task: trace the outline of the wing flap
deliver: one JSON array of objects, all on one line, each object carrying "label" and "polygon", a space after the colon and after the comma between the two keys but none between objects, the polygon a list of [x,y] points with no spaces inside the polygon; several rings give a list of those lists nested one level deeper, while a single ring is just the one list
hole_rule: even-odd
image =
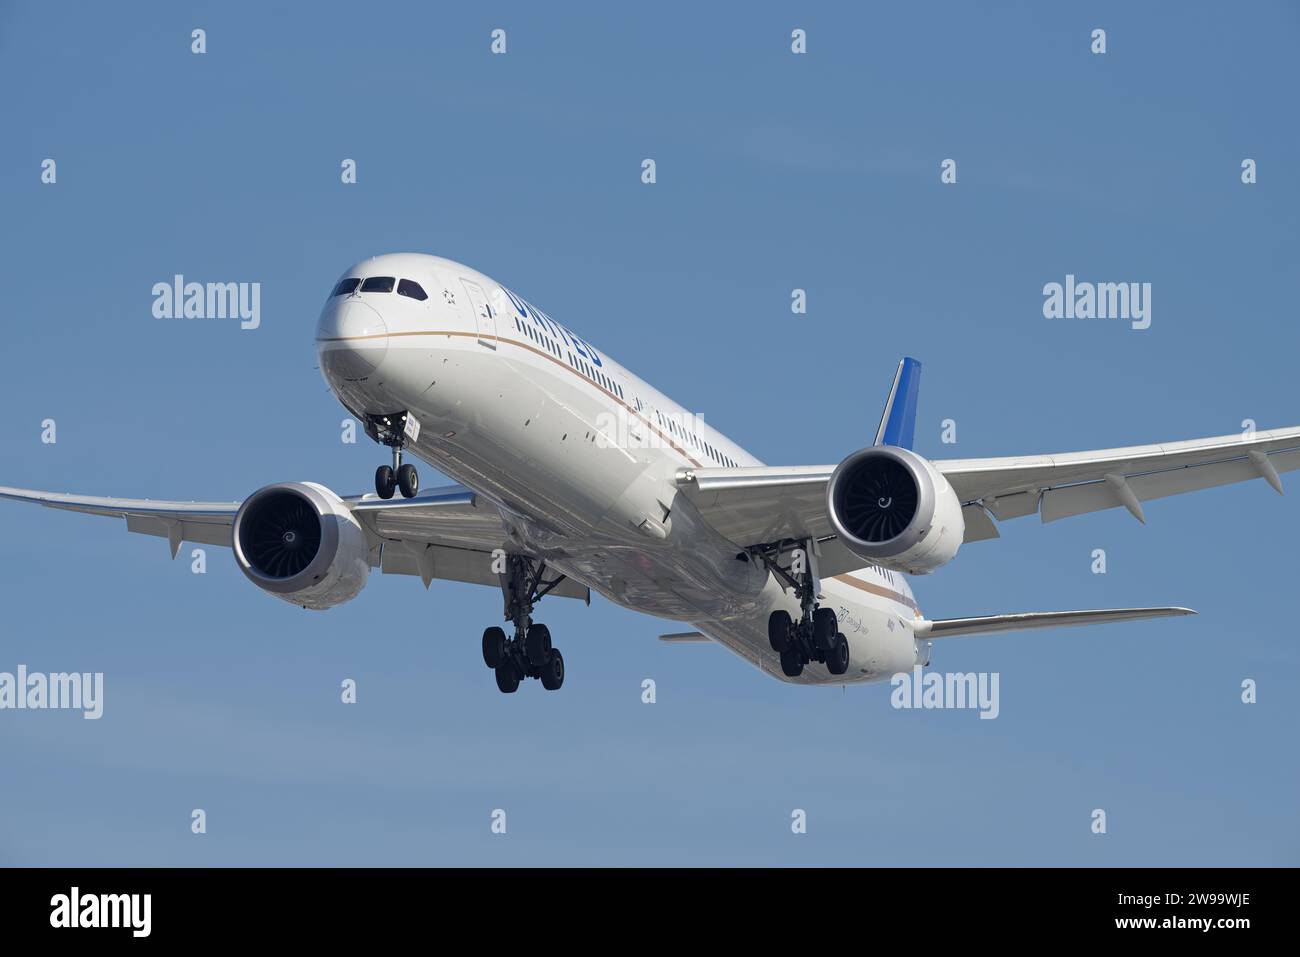
[{"label": "wing flap", "polygon": [[968,542],[984,540],[1000,537],[1000,533],[992,519],[982,506],[977,504],[964,506],[962,510],[965,531],[963,542]]},{"label": "wing flap", "polygon": [[461,486],[450,486],[431,490],[411,499],[382,500],[372,494],[350,502],[354,515],[377,537],[386,541],[397,540],[412,544],[432,544],[486,552],[506,546],[507,538],[504,525],[496,508],[489,503],[481,503],[471,491]]},{"label": "wing flap", "polygon": [[230,524],[217,524],[196,522],[185,519],[179,520],[163,518],[157,516],[132,513],[126,513],[125,518],[128,531],[162,538],[173,539],[178,543],[183,541],[214,546],[230,547],[232,530]]},{"label": "wing flap", "polygon": [[712,643],[712,639],[705,635],[699,632],[680,632],[659,635],[659,640],[666,643]]},{"label": "wing flap", "polygon": [[[421,578],[427,589],[433,579],[463,582],[496,588],[500,586],[500,577],[491,570],[494,559],[490,551],[441,546],[415,541],[386,542],[381,553],[380,567],[383,574],[409,575]],[[590,592],[587,587],[567,577],[547,594],[590,602]]]}]

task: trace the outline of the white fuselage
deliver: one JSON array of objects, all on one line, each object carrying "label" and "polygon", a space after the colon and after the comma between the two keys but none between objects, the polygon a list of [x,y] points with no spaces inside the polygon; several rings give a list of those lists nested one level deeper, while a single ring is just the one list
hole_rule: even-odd
[{"label": "white fuselage", "polygon": [[[330,297],[321,315],[316,336],[323,375],[343,405],[356,416],[407,411],[418,419],[421,431],[407,449],[498,507],[518,547],[623,606],[660,617],[685,621],[776,677],[783,677],[765,629],[770,612],[779,608],[798,614],[798,602],[771,574],[706,524],[675,482],[680,469],[758,466],[760,461],[510,290],[471,268],[427,254],[393,254],[369,259],[349,269],[342,277],[408,279],[428,297],[422,300],[395,292],[356,292]],[[849,673],[835,678],[821,664],[808,667],[796,681],[816,683],[880,680],[929,660],[929,641],[914,639],[911,623],[921,616],[904,576],[872,567],[822,581],[822,604],[834,608],[851,650]]]}]

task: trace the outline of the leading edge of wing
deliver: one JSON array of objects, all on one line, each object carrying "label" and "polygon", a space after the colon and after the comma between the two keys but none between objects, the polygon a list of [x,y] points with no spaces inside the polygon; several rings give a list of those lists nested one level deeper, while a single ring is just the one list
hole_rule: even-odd
[{"label": "leading edge of wing", "polygon": [[1024,630],[1106,623],[1164,617],[1184,616],[1198,614],[1192,609],[1179,606],[1145,607],[1021,613],[962,618],[924,620],[913,623],[914,633],[917,638],[933,639]]},{"label": "leading edge of wing", "polygon": [[0,486],[0,498],[50,507],[112,517],[124,517],[128,515],[175,516],[187,521],[220,524],[231,524],[241,502],[193,502],[89,496]]},{"label": "leading edge of wing", "polygon": [[[243,502],[206,502],[139,499],[84,495],[0,486],[0,498],[57,508],[113,517],[123,517],[129,514],[165,516],[170,514],[192,521],[206,520],[230,524]],[[476,505],[476,498],[473,492],[462,486],[454,485],[429,490],[409,499],[383,500],[373,493],[343,497],[343,501],[355,512],[366,513],[413,510],[433,506]]]},{"label": "leading edge of wing", "polygon": [[476,506],[476,494],[464,486],[452,485],[421,492],[412,498],[383,499],[374,493],[343,498],[354,513],[393,512],[403,512],[409,510],[417,510],[423,507],[454,506]]}]

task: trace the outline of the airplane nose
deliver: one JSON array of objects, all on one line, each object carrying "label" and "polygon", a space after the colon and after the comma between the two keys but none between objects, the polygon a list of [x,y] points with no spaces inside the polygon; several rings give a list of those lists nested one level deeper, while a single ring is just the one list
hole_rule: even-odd
[{"label": "airplane nose", "polygon": [[375,308],[356,298],[344,298],[328,305],[322,313],[317,330],[317,342],[322,370],[327,377],[355,381],[368,377],[378,369],[387,352],[387,327],[381,315]]}]

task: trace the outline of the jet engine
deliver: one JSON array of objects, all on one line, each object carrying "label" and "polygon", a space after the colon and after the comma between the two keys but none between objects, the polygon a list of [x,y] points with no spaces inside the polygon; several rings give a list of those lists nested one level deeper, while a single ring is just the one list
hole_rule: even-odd
[{"label": "jet engine", "polygon": [[964,538],[964,522],[961,504],[946,478],[925,459],[909,450],[892,446],[877,446],[855,452],[842,461],[832,474],[827,487],[827,508],[832,525],[846,547],[869,563],[911,574],[926,574],[954,558]]},{"label": "jet engine", "polygon": [[234,522],[232,544],[237,564],[248,578],[260,588],[285,601],[310,609],[327,609],[354,599],[366,584],[370,568],[366,533],[341,497],[322,485],[298,482],[271,484],[251,494],[239,508]]}]

